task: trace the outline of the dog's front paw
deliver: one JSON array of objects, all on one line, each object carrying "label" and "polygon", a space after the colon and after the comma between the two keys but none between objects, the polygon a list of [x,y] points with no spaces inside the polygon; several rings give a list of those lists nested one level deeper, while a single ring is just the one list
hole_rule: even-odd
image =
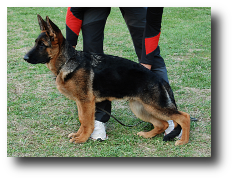
[{"label": "dog's front paw", "polygon": [[81,143],[78,137],[73,137],[68,141],[71,143],[76,143],[77,144],[82,143],[82,141]]},{"label": "dog's front paw", "polygon": [[77,133],[70,133],[68,136],[69,139],[71,139],[79,136],[78,135]]},{"label": "dog's front paw", "polygon": [[89,136],[82,134],[74,133],[72,133],[68,135],[68,138],[70,138],[69,142],[74,143],[81,144],[79,143],[84,143],[88,140]]}]

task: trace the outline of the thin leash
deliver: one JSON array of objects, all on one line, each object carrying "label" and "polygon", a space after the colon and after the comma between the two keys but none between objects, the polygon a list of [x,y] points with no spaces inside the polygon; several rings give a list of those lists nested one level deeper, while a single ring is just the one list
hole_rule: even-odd
[{"label": "thin leash", "polygon": [[133,125],[127,125],[123,123],[116,118],[108,112],[105,110],[99,107],[95,107],[98,109],[104,112],[109,115],[109,116],[113,118],[120,124],[127,127],[133,127],[138,125],[144,122],[142,121],[141,121]]}]

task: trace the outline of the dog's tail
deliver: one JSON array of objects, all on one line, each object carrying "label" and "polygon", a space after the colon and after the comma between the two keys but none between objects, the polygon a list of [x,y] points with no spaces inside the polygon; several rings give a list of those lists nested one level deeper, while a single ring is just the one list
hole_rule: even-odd
[{"label": "dog's tail", "polygon": [[175,100],[173,92],[170,85],[169,84],[169,83],[164,80],[162,80],[161,89],[162,89],[162,93],[161,97],[167,99],[166,104],[167,107],[172,108],[177,110],[177,106]]}]

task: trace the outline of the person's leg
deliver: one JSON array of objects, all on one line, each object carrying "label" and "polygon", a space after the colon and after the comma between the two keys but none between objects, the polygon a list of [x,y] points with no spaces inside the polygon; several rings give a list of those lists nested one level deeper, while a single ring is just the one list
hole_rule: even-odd
[{"label": "person's leg", "polygon": [[[147,8],[143,7],[121,7],[120,9],[123,16],[130,32],[133,42],[136,53],[140,62],[146,57],[142,51],[145,47],[145,43],[142,43],[143,38],[145,38],[145,34],[146,18]],[[158,45],[156,49],[153,53],[154,53],[150,58],[152,59],[153,63],[151,70],[152,71],[156,73],[169,83],[167,75],[167,71],[164,60],[161,56],[160,53],[160,49]],[[154,35],[155,34],[151,35],[154,36]]]},{"label": "person's leg", "polygon": [[[147,8],[143,7],[120,7],[121,12],[124,19],[126,23],[132,38],[135,50],[138,57],[139,62],[144,61],[142,62],[148,61],[149,58],[151,59],[152,67],[151,66],[151,71],[152,71],[161,77],[166,81],[169,83],[167,73],[167,71],[164,60],[161,56],[160,53],[160,48],[158,45],[157,48],[150,54],[150,56],[151,57],[146,57],[145,48],[145,41],[144,41],[146,34],[146,22]],[[151,31],[147,31],[147,35],[151,36],[155,36],[157,32],[150,30]],[[155,15],[153,11],[154,10],[156,10],[152,8],[150,10],[151,14],[153,13],[154,18],[157,14]],[[151,20],[150,24],[154,23]],[[158,12],[158,14],[162,13],[163,12]],[[161,9],[158,10],[162,11]]]},{"label": "person's leg", "polygon": [[[145,49],[145,44],[143,39],[144,39],[146,35],[145,36],[146,18],[147,8],[143,7],[130,7],[124,8],[126,7],[121,7],[120,9],[123,16],[130,32],[133,42],[137,56],[138,56],[139,62],[147,60],[146,54],[142,53],[142,49]],[[150,54],[150,57],[152,65],[151,71],[152,71],[161,77],[166,81],[169,83],[167,73],[167,71],[164,60],[161,56],[160,53],[160,49],[158,45],[157,48],[154,50],[153,54]],[[150,34],[151,32],[154,33],[154,31],[150,31],[146,33],[151,35],[149,36],[153,36],[156,34]]]},{"label": "person's leg", "polygon": [[163,67],[151,68],[151,71],[155,73],[159,76],[163,78],[163,79],[169,83],[167,72],[166,66]]},{"label": "person's leg", "polygon": [[158,46],[155,51],[154,54],[154,61],[157,63],[153,63],[153,65],[151,67],[151,71],[155,73],[159,76],[163,78],[163,79],[169,83],[167,72],[166,66],[163,58],[161,57],[160,52],[160,47]]},{"label": "person's leg", "polygon": [[[96,120],[100,121],[104,123],[108,122],[108,121],[110,117],[109,115],[99,109],[96,108],[96,111],[95,116]],[[96,103],[96,106],[107,111],[107,112],[111,113],[111,101],[105,100],[107,101],[99,102],[101,103]]]},{"label": "person's leg", "polygon": [[86,52],[103,53],[103,46],[104,34],[104,30],[107,18],[110,12],[110,8],[103,8],[99,7],[101,8],[89,8],[85,11],[83,19],[82,27],[83,43],[83,50]]},{"label": "person's leg", "polygon": [[141,59],[142,47],[142,40],[145,26],[146,20],[146,14],[147,8],[143,7],[121,7],[120,9],[123,17],[126,23],[130,33],[134,45],[135,51],[138,57],[138,61],[139,60]]},{"label": "person's leg", "polygon": [[[110,8],[89,8],[85,11],[82,25],[83,45],[83,49],[85,52],[104,53],[103,50],[104,30],[107,18],[110,12]],[[95,119],[95,127],[94,131],[91,136],[92,139],[99,140],[104,140],[107,138],[104,125],[103,123],[105,123],[109,120],[110,116],[104,112],[97,108],[96,108]],[[98,107],[99,107],[105,110],[110,113],[111,113],[111,102],[109,101],[102,101],[104,102],[96,103],[96,107]]]}]

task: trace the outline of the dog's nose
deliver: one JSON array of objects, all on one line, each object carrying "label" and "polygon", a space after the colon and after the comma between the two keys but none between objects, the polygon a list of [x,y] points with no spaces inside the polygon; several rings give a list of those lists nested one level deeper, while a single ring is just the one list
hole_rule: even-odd
[{"label": "dog's nose", "polygon": [[27,54],[24,56],[24,60],[28,61],[29,59],[28,55]]}]

